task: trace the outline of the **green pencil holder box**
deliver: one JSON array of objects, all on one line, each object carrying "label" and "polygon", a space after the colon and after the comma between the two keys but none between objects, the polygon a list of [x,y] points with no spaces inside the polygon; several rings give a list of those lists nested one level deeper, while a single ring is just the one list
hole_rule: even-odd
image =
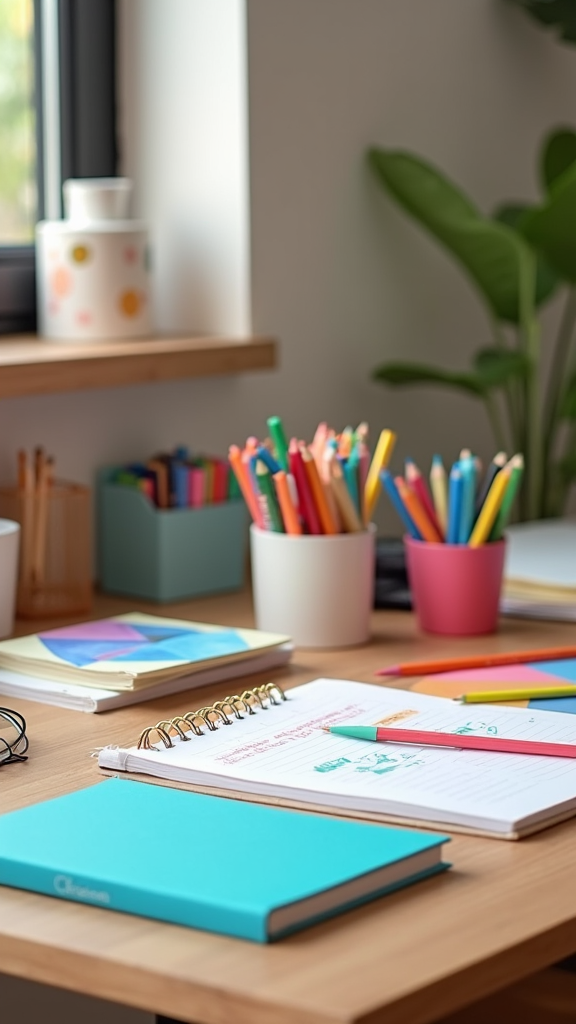
[{"label": "green pencil holder box", "polygon": [[247,562],[248,512],[242,499],[207,505],[200,508],[175,508],[159,510],[138,490],[110,482],[115,467],[100,471],[97,484],[97,555],[99,583],[102,591],[164,602],[241,589]]}]

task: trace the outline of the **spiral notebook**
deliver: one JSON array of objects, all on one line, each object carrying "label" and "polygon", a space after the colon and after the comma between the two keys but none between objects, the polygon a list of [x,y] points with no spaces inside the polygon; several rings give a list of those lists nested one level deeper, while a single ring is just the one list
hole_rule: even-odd
[{"label": "spiral notebook", "polygon": [[0,883],[57,897],[263,942],[274,939],[450,867],[440,859],[445,837],[343,821],[115,779],[110,779],[92,787],[0,816]]},{"label": "spiral notebook", "polygon": [[233,791],[236,796],[278,802],[403,823],[425,824],[515,839],[576,813],[576,759],[372,742],[328,734],[324,727],[337,724],[370,724],[576,744],[576,717],[494,705],[475,708],[440,697],[363,683],[334,679],[322,679],[282,692],[276,683],[230,695],[208,707],[184,712],[169,721],[150,723],[131,748],[105,747],[99,753],[99,766],[106,770],[155,776],[176,784],[189,784],[212,791]]}]

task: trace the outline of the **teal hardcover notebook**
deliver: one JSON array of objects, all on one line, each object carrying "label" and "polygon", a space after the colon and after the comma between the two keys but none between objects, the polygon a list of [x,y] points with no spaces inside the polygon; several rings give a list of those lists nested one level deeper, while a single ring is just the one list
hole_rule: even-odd
[{"label": "teal hardcover notebook", "polygon": [[441,859],[441,847],[446,837],[286,810],[115,778],[77,792],[0,816],[0,884],[265,943],[449,867]]}]

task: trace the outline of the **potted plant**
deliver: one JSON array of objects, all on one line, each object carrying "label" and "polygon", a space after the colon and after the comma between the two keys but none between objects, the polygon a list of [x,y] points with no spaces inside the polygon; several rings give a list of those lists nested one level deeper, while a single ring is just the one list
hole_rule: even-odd
[{"label": "potted plant", "polygon": [[[572,348],[576,317],[576,131],[559,128],[544,141],[538,163],[543,198],[536,204],[518,202],[502,204],[492,215],[484,215],[469,197],[434,167],[414,154],[375,147],[368,151],[368,161],[382,187],[456,259],[472,281],[486,307],[491,333],[491,343],[476,353],[469,372],[404,362],[391,362],[376,367],[373,378],[388,385],[437,384],[459,389],[484,402],[498,448],[525,453],[526,475],[519,508],[522,520],[561,514],[572,482],[576,479],[576,354]],[[539,311],[560,289],[565,293],[563,314],[556,339],[543,339]],[[550,343],[553,347],[551,367],[547,381],[543,380],[542,349]]]}]

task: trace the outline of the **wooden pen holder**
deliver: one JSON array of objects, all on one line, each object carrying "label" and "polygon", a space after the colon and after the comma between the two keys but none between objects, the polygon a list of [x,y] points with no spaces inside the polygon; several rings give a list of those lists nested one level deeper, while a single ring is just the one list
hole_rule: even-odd
[{"label": "wooden pen holder", "polygon": [[16,611],[22,617],[35,618],[73,614],[90,610],[92,602],[92,563],[91,493],[88,487],[72,483],[56,481],[43,492],[34,491],[28,494],[15,488],[0,488],[0,516],[20,522],[21,539]]}]

